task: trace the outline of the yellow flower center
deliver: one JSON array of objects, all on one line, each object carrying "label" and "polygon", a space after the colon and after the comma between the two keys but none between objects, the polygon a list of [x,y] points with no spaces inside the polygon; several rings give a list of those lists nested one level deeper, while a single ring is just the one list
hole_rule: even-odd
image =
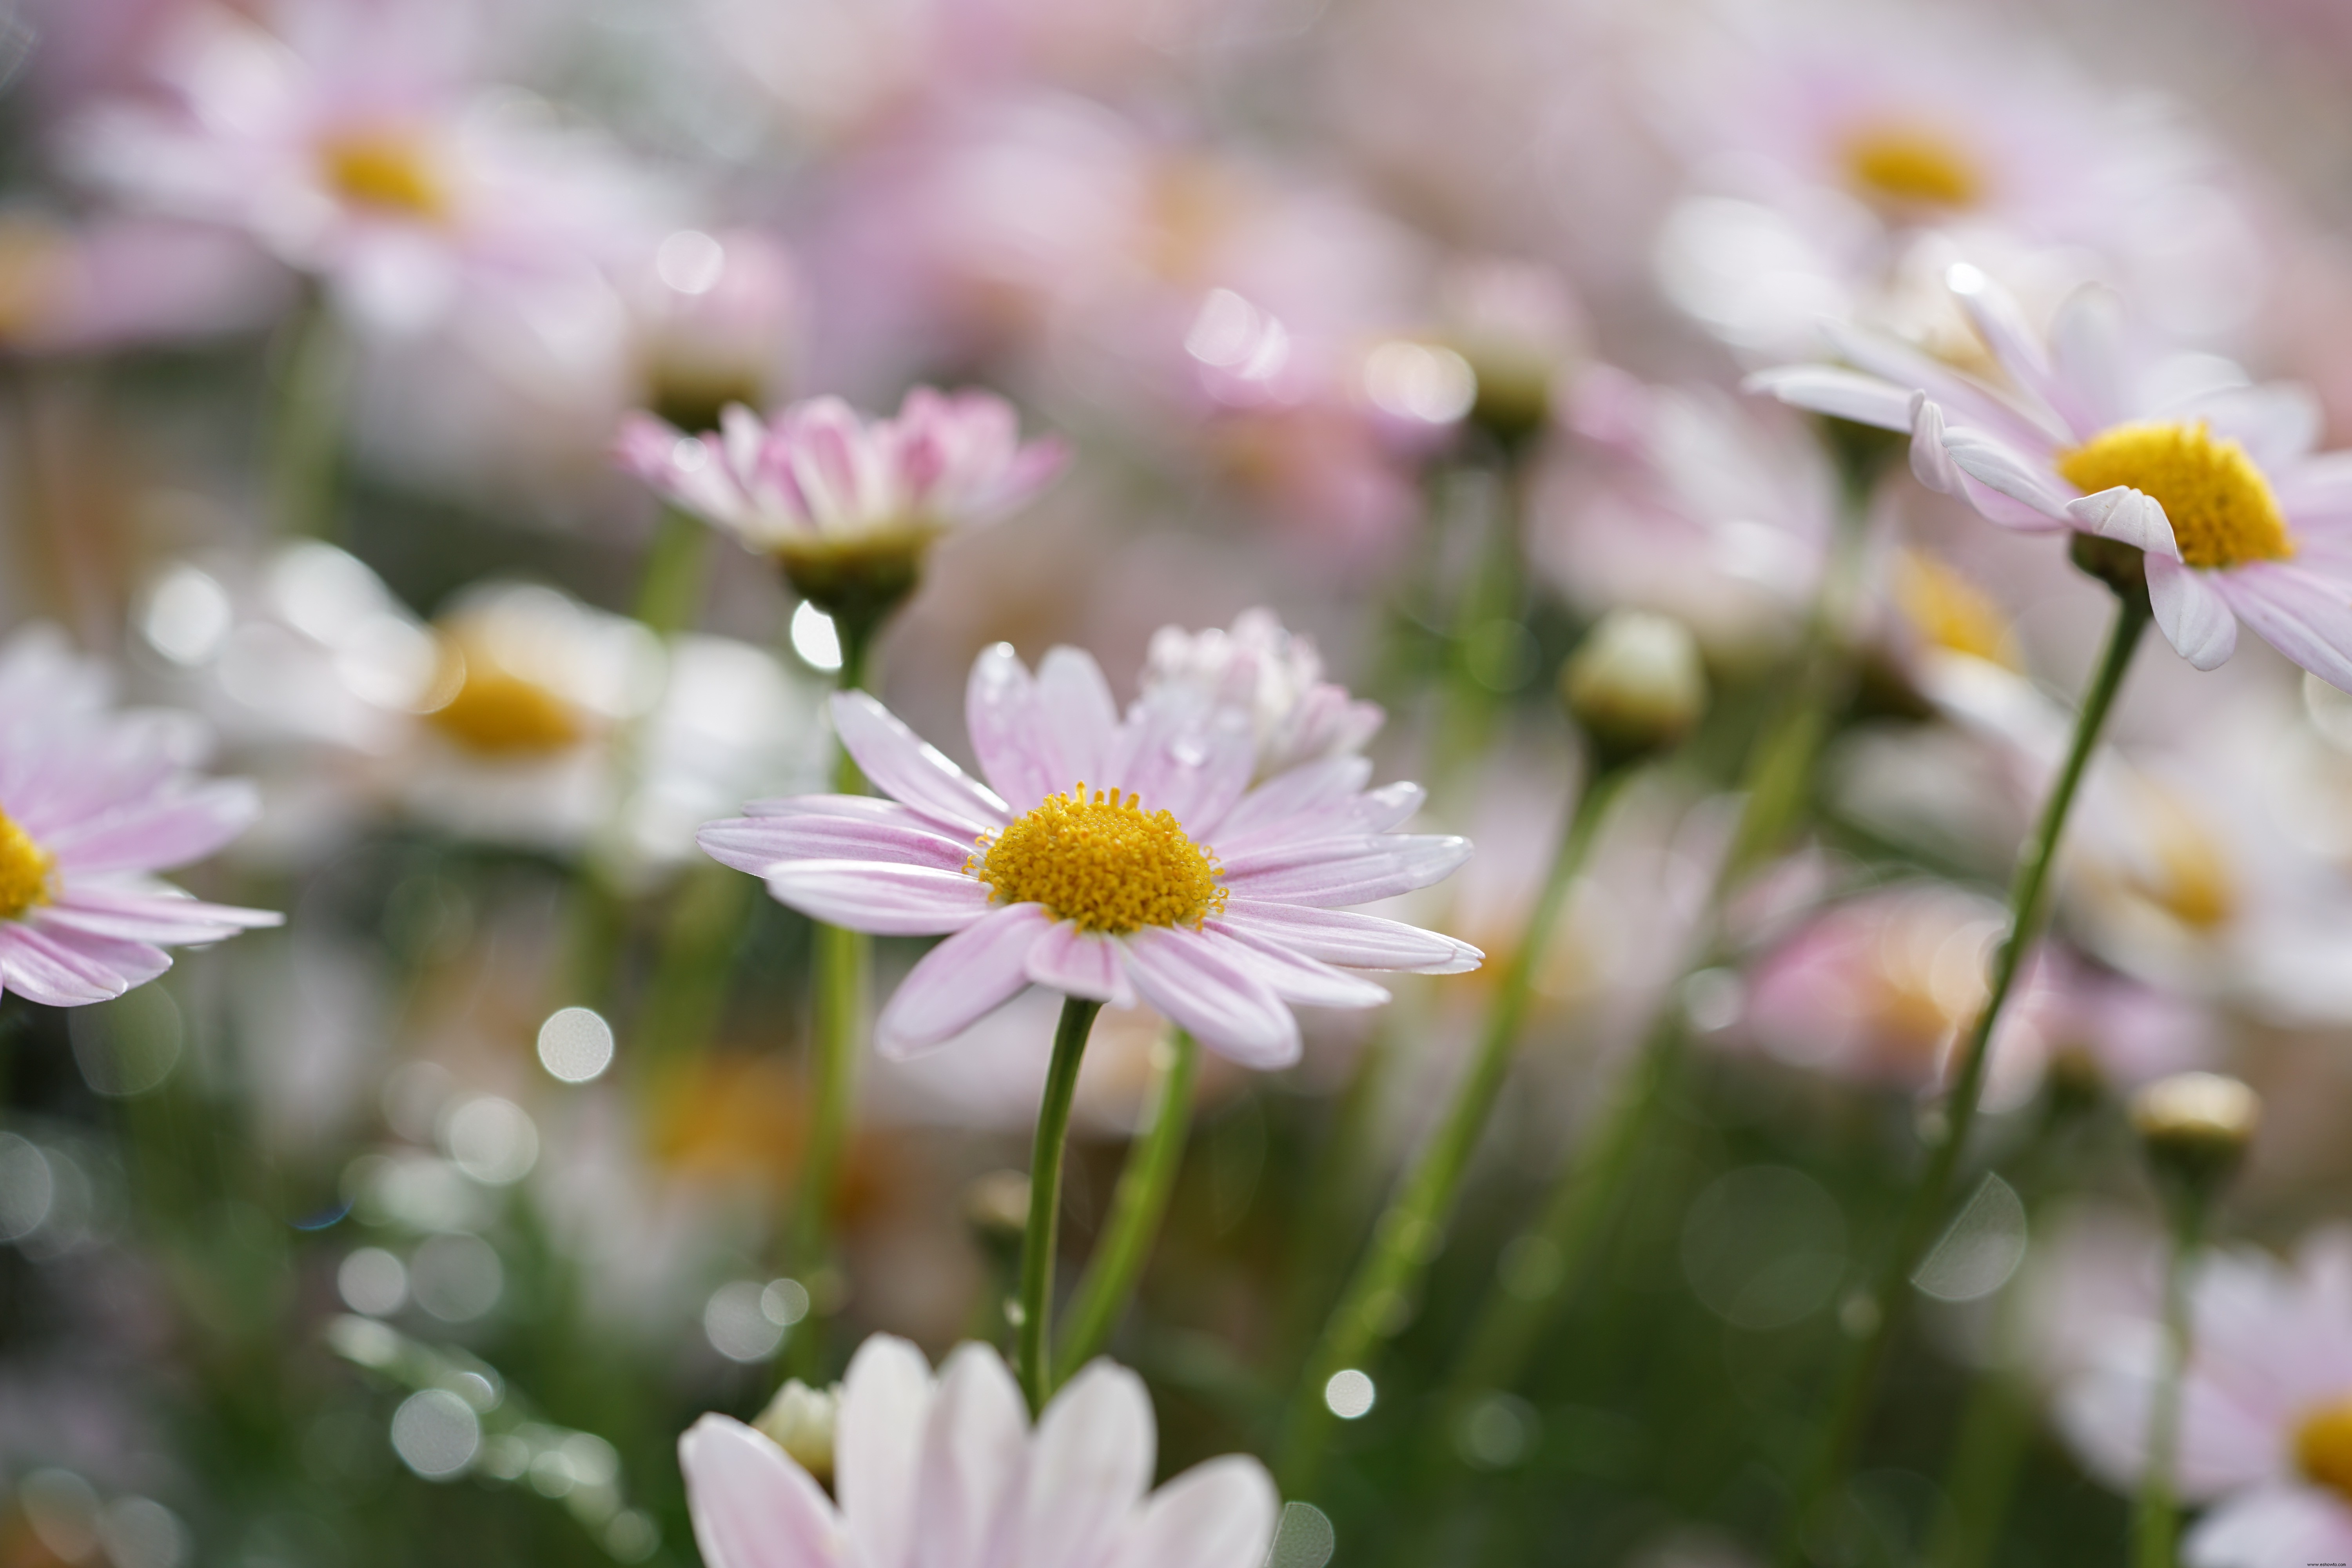
[{"label": "yellow flower center", "polygon": [[2139,891],[2181,924],[2200,931],[2218,928],[2231,918],[2237,905],[2237,887],[2222,847],[2189,807],[2168,792],[2150,786],[2144,794],[2147,845],[2154,863],[2147,874],[2134,879]]},{"label": "yellow flower center", "polygon": [[344,131],[329,136],[320,145],[319,153],[328,184],[350,203],[431,221],[446,217],[452,200],[437,160],[426,140],[413,130],[380,127]]},{"label": "yellow flower center", "polygon": [[457,741],[476,751],[504,756],[557,752],[583,741],[586,730],[576,706],[543,683],[509,668],[482,647],[445,633],[440,638],[440,665],[432,689],[448,696],[427,714],[428,720]]},{"label": "yellow flower center", "polygon": [[2346,1499],[2352,1500],[2352,1395],[2321,1407],[2305,1418],[2295,1436],[2295,1455],[2299,1468],[2313,1482],[2332,1489]]},{"label": "yellow flower center", "polygon": [[984,836],[966,868],[992,889],[997,903],[1042,903],[1054,916],[1091,932],[1123,933],[1151,926],[1198,928],[1206,917],[1223,910],[1228,895],[1218,880],[1220,867],[1212,850],[1193,843],[1169,810],[1143,811],[1137,795],[1087,790],[1082,780],[1070,794],[1048,798],[992,838]]},{"label": "yellow flower center", "polygon": [[5,811],[0,809],[0,919],[16,920],[35,907],[51,902],[54,893],[54,860]]},{"label": "yellow flower center", "polygon": [[1843,148],[1846,174],[1855,189],[1865,198],[1881,205],[1913,207],[1968,208],[1983,198],[1986,182],[1978,165],[1955,138],[1928,127],[1895,123],[1865,126],[1849,134]]},{"label": "yellow flower center", "polygon": [[2013,669],[2022,668],[2014,635],[2003,613],[1982,590],[1957,571],[1929,556],[1906,550],[1897,557],[1893,587],[1897,605],[1924,640],[1934,646],[1969,655]]},{"label": "yellow flower center", "polygon": [[2238,440],[2215,438],[2202,420],[2194,423],[2128,424],[2113,427],[2057,458],[2058,472],[2088,495],[2121,485],[2138,489],[2162,504],[2185,563],[2203,570],[2228,569],[2249,562],[2287,560],[2295,547],[2268,481]]}]

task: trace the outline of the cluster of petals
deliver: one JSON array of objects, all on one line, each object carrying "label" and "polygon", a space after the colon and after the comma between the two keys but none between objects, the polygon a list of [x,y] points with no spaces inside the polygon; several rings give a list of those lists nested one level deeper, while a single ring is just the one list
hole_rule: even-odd
[{"label": "cluster of petals", "polygon": [[[967,725],[987,783],[972,779],[864,692],[836,695],[832,712],[844,745],[885,799],[824,795],[753,803],[747,816],[706,826],[700,843],[716,859],[762,877],[776,899],[820,921],[882,935],[949,935],[913,968],[877,1021],[878,1048],[906,1057],[942,1043],[1032,984],[1121,1006],[1143,1000],[1209,1047],[1251,1067],[1285,1067],[1301,1049],[1293,1004],[1360,1008],[1386,1002],[1389,993],[1348,968],[1460,973],[1481,961],[1467,943],[1348,908],[1410,892],[1448,876],[1471,852],[1463,838],[1392,832],[1419,808],[1424,792],[1407,783],[1369,790],[1370,763],[1346,754],[1297,765],[1253,787],[1258,751],[1247,710],[1142,700],[1122,716],[1097,661],[1080,650],[1055,648],[1034,675],[1003,644],[977,659],[968,685]],[[977,847],[1076,784],[1138,795],[1145,811],[1171,813],[1192,845],[1213,848],[1223,898],[1197,922],[1092,931],[1038,902],[1002,902],[975,866]]]},{"label": "cluster of petals", "polygon": [[1151,1492],[1157,1443],[1151,1405],[1139,1378],[1105,1360],[1090,1363],[1047,1405],[1033,1431],[1022,1394],[995,1350],[970,1342],[954,1351],[935,1377],[919,1351],[903,1340],[876,1334],[853,1357],[841,1392],[835,1426],[833,1497],[785,1450],[753,1428],[722,1415],[705,1415],[679,1441],[696,1539],[709,1568],[1260,1568],[1273,1536],[1279,1502],[1271,1479],[1255,1459],[1237,1455],[1205,1461]]},{"label": "cluster of petals", "polygon": [[[1930,489],[1963,498],[1991,521],[2025,531],[2075,531],[2143,550],[2154,617],[2168,642],[2196,668],[2210,670],[2231,657],[2242,619],[2294,662],[2337,686],[2352,689],[2352,455],[2313,453],[2321,423],[2315,402],[2299,386],[2215,384],[2208,360],[2131,353],[2114,298],[2095,288],[2078,290],[2059,309],[2046,339],[2031,329],[2012,299],[1972,268],[1956,267],[1948,280],[2005,377],[2000,390],[1893,339],[1856,330],[1832,328],[1836,352],[1853,369],[1803,365],[1765,373],[1751,384],[1801,407],[1909,435],[1912,471]],[[2125,484],[2086,493],[2062,472],[2063,460],[2105,434],[2139,424],[2203,426],[2217,442],[2234,444],[2267,484],[2291,540],[2291,554],[2202,568],[2184,561],[2173,523],[2156,497]]]},{"label": "cluster of petals", "polygon": [[688,437],[646,414],[631,417],[621,432],[617,448],[623,464],[670,501],[736,534],[753,551],[782,552],[880,534],[930,534],[992,520],[1029,500],[1060,471],[1067,456],[1058,440],[1021,441],[1017,412],[1000,396],[971,390],[950,394],[919,386],[908,393],[896,416],[866,419],[837,397],[823,396],[794,404],[765,421],[740,404],[726,408],[717,437]]},{"label": "cluster of petals", "polygon": [[215,942],[246,929],[278,923],[278,914],[197,901],[153,875],[207,857],[236,837],[256,816],[257,797],[244,782],[205,780],[187,765],[202,738],[176,714],[109,712],[104,676],[40,627],[0,648],[0,814],[20,855],[27,844],[46,859],[46,889],[41,897],[0,923],[0,989],[47,1005],[79,1005],[108,1000],[156,977],[170,966],[165,946]]},{"label": "cluster of petals", "polygon": [[1243,612],[1231,627],[1192,632],[1174,626],[1161,627],[1152,637],[1142,681],[1148,700],[1232,706],[1250,714],[1258,752],[1257,774],[1264,778],[1308,762],[1360,752],[1385,721],[1378,704],[1354,700],[1343,686],[1323,679],[1323,663],[1312,640],[1286,629],[1272,611],[1258,606]]},{"label": "cluster of petals", "polygon": [[[2217,1255],[2207,1263],[2192,1289],[2193,1351],[2181,1388],[2177,1486],[2183,1500],[2208,1507],[2183,1542],[2183,1561],[2192,1568],[2267,1568],[2275,1563],[2322,1563],[2352,1559],[2352,1234],[2338,1229],[2308,1238],[2292,1265],[2251,1249]],[[2135,1489],[2144,1468],[2150,1399],[2166,1356],[2148,1291],[2147,1317],[2109,1323],[2104,1352],[2062,1392],[2059,1413],[2064,1431],[2091,1468],[2121,1490]]]}]

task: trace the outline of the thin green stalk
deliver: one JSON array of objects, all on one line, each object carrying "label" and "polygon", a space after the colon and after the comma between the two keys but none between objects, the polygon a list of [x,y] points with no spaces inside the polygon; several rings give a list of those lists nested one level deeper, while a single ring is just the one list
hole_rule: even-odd
[{"label": "thin green stalk", "polygon": [[665,640],[695,624],[698,619],[707,575],[712,529],[696,517],[675,505],[663,506],[639,580],[635,618]]},{"label": "thin green stalk", "polygon": [[2179,1514],[2176,1484],[2182,1388],[2191,1348],[2192,1329],[2190,1287],[2204,1233],[2206,1205],[2200,1201],[2178,1205],[2166,1274],[2163,1308],[2164,1361],[2149,1412],[2146,1458],[2133,1514],[2133,1560],[2135,1568],[2176,1568]]},{"label": "thin green stalk", "polygon": [[1528,1004],[1535,971],[1549,950],[1570,887],[1594,840],[1598,826],[1631,770],[1612,767],[1594,773],[1576,802],[1521,941],[1504,969],[1483,1036],[1435,1129],[1375,1228],[1372,1245],[1336,1305],[1294,1396],[1286,1436],[1283,1474],[1285,1494],[1303,1497],[1312,1487],[1335,1418],[1325,1400],[1326,1384],[1339,1371],[1363,1368],[1380,1340],[1393,1331],[1412,1289],[1436,1251],[1478,1140],[1505,1081]]},{"label": "thin green stalk", "polygon": [[1192,1098],[1199,1064],[1200,1046],[1187,1031],[1174,1030],[1156,1048],[1147,1125],[1134,1141],[1114,1193],[1105,1228],[1074,1293],[1056,1362],[1057,1378],[1065,1380],[1102,1351],[1130,1302],[1171,1198],[1192,1123]]},{"label": "thin green stalk", "polygon": [[1314,1340],[1366,1219],[1380,1112],[1400,1052],[1395,1009],[1389,1009],[1363,1046],[1333,1118],[1333,1124],[1299,1209],[1285,1328],[1279,1341],[1288,1353],[1304,1354]]},{"label": "thin green stalk", "polygon": [[1052,1058],[1035,1130],[1031,1166],[1029,1214],[1022,1250],[1017,1339],[1017,1371],[1033,1413],[1041,1412],[1054,1392],[1055,1376],[1049,1351],[1053,1283],[1066,1137],[1084,1048],[1102,1003],[1071,995],[1066,998],[1055,1037]]},{"label": "thin green stalk", "polygon": [[314,285],[285,328],[274,377],[275,402],[270,413],[267,472],[273,519],[282,535],[330,537],[336,530],[334,510],[343,418],[351,374],[350,347],[330,302]]},{"label": "thin green stalk", "polygon": [[2151,615],[2145,592],[2121,595],[2105,649],[2084,699],[2066,759],[2021,851],[2011,883],[2010,932],[1997,953],[1987,998],[1962,1051],[1945,1109],[1931,1136],[1927,1163],[1868,1303],[1867,1328],[1838,1388],[1816,1457],[1797,1495],[1779,1560],[1790,1568],[1801,1560],[1803,1531],[1813,1514],[1844,1478],[1874,1404],[1880,1378],[1909,1300],[1908,1282],[1944,1221],[1953,1179],[1978,1113],[1993,1035],[2047,917],[2048,879],[2067,819],[2098,738]]}]

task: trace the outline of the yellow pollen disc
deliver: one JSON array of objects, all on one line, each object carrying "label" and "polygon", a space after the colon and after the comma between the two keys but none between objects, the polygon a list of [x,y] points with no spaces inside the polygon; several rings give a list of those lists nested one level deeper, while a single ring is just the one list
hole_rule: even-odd
[{"label": "yellow pollen disc", "polygon": [[446,217],[450,206],[450,194],[432,150],[424,138],[414,132],[398,129],[362,129],[333,134],[320,143],[319,152],[327,182],[337,194],[355,205],[399,213],[430,221]]},{"label": "yellow pollen disc", "polygon": [[16,920],[35,907],[51,902],[54,893],[54,860],[4,811],[0,811],[0,919]]},{"label": "yellow pollen disc", "polygon": [[2321,1407],[2305,1419],[2295,1436],[2295,1454],[2299,1468],[2315,1483],[2330,1488],[2347,1500],[2352,1500],[2352,1395]]},{"label": "yellow pollen disc", "polygon": [[983,837],[966,868],[992,889],[996,903],[1041,903],[1055,916],[1094,932],[1122,933],[1153,926],[1198,928],[1206,917],[1223,911],[1228,893],[1218,882],[1220,867],[1212,850],[1193,843],[1169,810],[1144,811],[1136,795],[1088,790],[1082,781],[1069,795],[1051,796],[992,837]]},{"label": "yellow pollen disc", "polygon": [[512,756],[558,752],[583,741],[586,729],[574,705],[540,682],[507,668],[484,649],[464,646],[465,639],[442,635],[439,668],[432,689],[448,699],[426,715],[428,721],[470,749],[497,755]]},{"label": "yellow pollen disc", "polygon": [[2130,424],[2113,427],[2057,458],[2058,472],[2087,495],[2122,485],[2140,490],[2162,504],[2185,563],[2204,570],[2228,569],[2251,562],[2286,560],[2294,554],[2294,544],[2268,481],[2238,440],[2214,438],[2207,423]]},{"label": "yellow pollen disc", "polygon": [[1893,586],[1897,605],[1926,642],[2014,669],[2022,668],[2013,634],[2005,616],[1983,591],[1956,570],[1931,557],[1906,550],[1897,558]]},{"label": "yellow pollen disc", "polygon": [[1906,124],[1883,124],[1861,128],[1849,135],[1843,149],[1846,174],[1856,190],[1867,199],[1885,205],[1962,208],[1973,206],[1983,197],[1986,182],[1975,162],[1953,137],[1925,127]]}]

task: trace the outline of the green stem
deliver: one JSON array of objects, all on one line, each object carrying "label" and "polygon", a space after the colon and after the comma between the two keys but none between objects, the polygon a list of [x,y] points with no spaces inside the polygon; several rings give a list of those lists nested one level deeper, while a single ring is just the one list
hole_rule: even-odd
[{"label": "green stem", "polygon": [[676,506],[664,505],[646,557],[639,583],[635,618],[666,640],[696,623],[703,596],[712,530],[695,516]]},{"label": "green stem", "polygon": [[1362,1048],[1333,1118],[1334,1123],[1301,1204],[1291,1254],[1295,1262],[1284,1331],[1279,1341],[1286,1353],[1303,1355],[1314,1340],[1365,1222],[1381,1108],[1400,1051],[1393,1009],[1387,1010]]},{"label": "green stem", "polygon": [[1066,1142],[1084,1049],[1101,1003],[1071,995],[1066,998],[1055,1038],[1050,1065],[1035,1130],[1030,1174],[1029,1210],[1022,1253],[1017,1335],[1019,1376],[1034,1415],[1042,1411],[1054,1392],[1055,1379],[1049,1351],[1052,1295]]},{"label": "green stem", "polygon": [[1286,1431],[1283,1476],[1285,1495],[1304,1496],[1313,1484],[1334,1418],[1324,1398],[1327,1381],[1342,1370],[1363,1368],[1379,1341],[1394,1331],[1412,1289],[1435,1253],[1481,1132],[1504,1084],[1529,1000],[1535,973],[1549,950],[1570,888],[1611,803],[1631,771],[1614,767],[1593,774],[1576,802],[1521,941],[1505,968],[1481,1039],[1437,1126],[1376,1226],[1371,1247],[1336,1305],[1294,1397]]},{"label": "green stem", "polygon": [[336,531],[334,511],[342,420],[351,372],[349,346],[335,318],[331,304],[314,285],[285,328],[275,378],[275,403],[270,416],[267,470],[272,515],[282,535],[328,537]]},{"label": "green stem", "polygon": [[1115,1190],[1105,1228],[1074,1293],[1056,1362],[1057,1377],[1065,1380],[1102,1351],[1130,1302],[1170,1201],[1192,1123],[1192,1098],[1199,1064],[1200,1046],[1187,1031],[1176,1030],[1154,1052],[1154,1077],[1146,1127],[1134,1142]]},{"label": "green stem", "polygon": [[2182,1391],[2192,1339],[2190,1285],[2204,1231],[2205,1204],[2191,1202],[2178,1205],[2166,1275],[2163,1304],[2164,1361],[2149,1412],[2146,1458],[2133,1515],[2134,1568],[2176,1568],[2178,1521],[2176,1478]]},{"label": "green stem", "polygon": [[1880,1378],[1908,1301],[1908,1281],[1943,1224],[1953,1179],[1978,1112],[1993,1034],[2047,918],[2048,880],[2065,825],[2096,742],[2151,615],[2145,593],[2120,595],[2107,644],[2084,697],[2068,753],[2032,831],[2021,847],[2010,895],[2011,929],[1995,959],[1988,996],[1962,1051],[1945,1109],[1931,1137],[1927,1161],[1867,1304],[1864,1338],[1845,1367],[1814,1461],[1796,1498],[1779,1558],[1791,1568],[1802,1558],[1802,1533],[1814,1512],[1843,1479],[1874,1401]]}]

